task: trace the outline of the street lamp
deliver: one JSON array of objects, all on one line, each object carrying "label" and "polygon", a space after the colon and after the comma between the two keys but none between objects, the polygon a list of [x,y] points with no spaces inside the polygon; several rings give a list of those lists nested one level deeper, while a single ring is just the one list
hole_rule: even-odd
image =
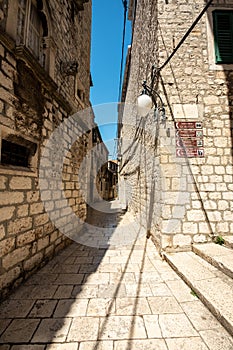
[{"label": "street lamp", "polygon": [[[146,84],[145,80],[142,85],[143,89],[141,94],[138,98],[137,102],[139,115],[143,117],[147,116],[148,114],[154,106],[154,114],[155,118],[160,117],[163,122],[166,120],[165,109],[164,104],[161,97],[158,93],[158,92],[151,88]],[[156,97],[158,97],[159,101],[157,104]]]}]

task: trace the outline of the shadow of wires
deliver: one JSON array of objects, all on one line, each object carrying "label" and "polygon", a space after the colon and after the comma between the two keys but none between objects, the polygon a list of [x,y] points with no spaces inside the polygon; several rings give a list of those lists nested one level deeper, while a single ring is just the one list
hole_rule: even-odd
[{"label": "shadow of wires", "polygon": [[[117,313],[116,305],[122,297],[130,295],[127,291],[128,283],[132,283],[130,289],[134,288],[133,295],[137,296],[140,291],[141,271],[139,264],[143,262],[145,253],[141,254],[142,247],[138,242],[138,237],[142,234],[139,229],[133,242],[127,246],[103,248],[88,247],[77,243],[72,244],[61,252],[45,266],[31,277],[7,299],[0,306],[0,333],[1,337],[0,344],[4,345],[6,350],[26,349],[45,350],[76,349],[85,350],[86,348],[94,350],[102,349],[101,343],[104,339],[107,345],[108,339],[117,338],[117,333],[124,332],[131,338],[134,331],[134,326],[138,327],[139,317],[136,313],[137,307],[137,297],[130,301],[132,312]],[[102,213],[95,210],[90,210],[89,217],[93,221],[111,228],[119,223],[119,219],[124,220],[122,213],[117,212],[113,214]],[[138,280],[136,281],[133,272],[137,264]],[[111,334],[112,324],[115,324],[114,334]],[[126,322],[126,328],[122,330],[122,322]]]}]

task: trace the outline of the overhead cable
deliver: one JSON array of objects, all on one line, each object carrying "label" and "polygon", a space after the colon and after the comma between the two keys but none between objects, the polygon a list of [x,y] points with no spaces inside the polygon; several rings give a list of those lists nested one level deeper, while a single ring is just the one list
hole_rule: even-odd
[{"label": "overhead cable", "polygon": [[188,30],[180,41],[176,47],[173,51],[172,53],[163,64],[162,66],[157,69],[157,72],[162,70],[168,63],[172,58],[189,35],[199,21],[207,10],[209,6],[210,6],[213,1],[214,0],[210,0],[206,5],[198,16]]},{"label": "overhead cable", "polygon": [[124,9],[124,21],[123,28],[122,45],[121,60],[120,69],[119,86],[119,91],[118,100],[120,103],[121,96],[122,80],[123,76],[123,72],[124,56],[125,38],[126,30],[127,12],[127,0],[122,0],[122,2]]}]

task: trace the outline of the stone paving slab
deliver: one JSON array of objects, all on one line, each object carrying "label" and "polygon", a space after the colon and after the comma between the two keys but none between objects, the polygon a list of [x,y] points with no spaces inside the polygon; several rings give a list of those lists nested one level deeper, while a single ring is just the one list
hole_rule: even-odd
[{"label": "stone paving slab", "polygon": [[181,306],[192,323],[198,331],[212,329],[217,329],[221,328],[220,324],[210,311],[206,310],[206,308],[199,299],[195,301],[192,301],[181,303]]},{"label": "stone paving slab", "polygon": [[44,350],[45,348],[45,346],[43,345],[27,345],[23,344],[25,345],[13,345],[13,347],[11,347],[11,350]]},{"label": "stone paving slab", "polygon": [[[166,339],[166,343],[168,347],[168,350],[181,350],[179,349],[186,350],[208,350],[209,348],[204,344],[202,339],[200,338],[202,337],[191,337],[189,338],[170,338]],[[211,350],[213,350],[212,347]]]},{"label": "stone paving slab", "polygon": [[67,339],[68,342],[73,341],[79,342],[92,340],[93,341],[97,341],[98,337],[99,323],[99,318],[97,317],[78,317],[73,319],[69,332]]},{"label": "stone paving slab", "polygon": [[[141,238],[133,244],[119,248],[99,249],[93,248],[74,243],[67,248],[32,277],[0,305],[0,350],[184,350],[233,350],[232,338],[196,297],[192,294],[190,289],[173,270],[169,265],[160,258],[152,242],[145,238]],[[198,271],[192,271],[191,275],[197,278],[197,283],[207,283],[201,274],[207,266],[198,264]],[[208,272],[208,281],[219,278],[213,267]],[[192,261],[189,254],[185,263]],[[216,298],[222,298],[217,293]]]},{"label": "stone paving slab", "polygon": [[135,350],[160,350],[167,350],[166,344],[164,340],[160,339],[148,339],[144,340],[127,340],[119,341],[115,342],[114,346],[114,350],[128,350],[126,349]]},{"label": "stone paving slab", "polygon": [[188,337],[197,336],[198,334],[197,332],[192,325],[190,321],[186,315],[182,313],[183,314],[165,314],[159,315],[159,322],[161,329],[162,335],[164,338],[179,337]]},{"label": "stone paving slab", "polygon": [[1,337],[0,343],[19,343],[23,342],[25,343],[29,342],[40,321],[39,319],[14,319],[6,330]]},{"label": "stone paving slab", "polygon": [[142,339],[147,338],[145,327],[143,320],[140,316],[110,316],[107,318],[100,318],[99,340],[100,339],[104,340],[109,339],[126,339],[130,336],[130,339]]},{"label": "stone paving slab", "polygon": [[80,345],[79,350],[113,350],[114,342],[112,341],[98,341],[96,342],[81,342]]},{"label": "stone paving slab", "polygon": [[201,331],[200,334],[207,346],[210,350],[232,350],[233,348],[233,341],[232,337],[229,337],[229,333],[228,333],[223,329],[215,330],[217,329],[211,330],[213,329],[209,330]]},{"label": "stone paving slab", "polygon": [[78,350],[79,344],[77,343],[71,343],[61,344],[55,343],[57,344],[53,344],[47,345],[46,350]]},{"label": "stone paving slab", "polygon": [[213,243],[209,243],[207,244],[197,244],[193,246],[193,251],[204,259],[211,264],[230,277],[233,278],[233,250],[223,246]]},{"label": "stone paving slab", "polygon": [[39,326],[36,331],[32,339],[32,343],[41,343],[58,342],[58,343],[67,341],[66,340],[66,338],[69,331],[72,320],[73,319],[69,318],[66,317],[64,318],[57,319],[57,318],[50,319],[52,318],[46,319],[42,319]]},{"label": "stone paving slab", "polygon": [[224,242],[225,240],[224,245],[227,247],[233,249],[233,235],[229,236],[223,236]]},{"label": "stone paving slab", "polygon": [[9,318],[21,318],[26,317],[32,308],[34,304],[34,301],[32,300],[9,300],[11,299],[4,301],[1,305],[0,319]]},{"label": "stone paving slab", "polygon": [[166,258],[169,262],[183,278],[192,289],[197,293],[200,298],[208,307],[211,311],[228,330],[233,335],[233,280],[214,267],[203,260],[192,252],[182,253],[166,254]]},{"label": "stone paving slab", "polygon": [[147,315],[151,314],[151,308],[150,308],[148,300],[145,298],[133,298],[127,297],[129,298],[116,298],[116,315]]}]

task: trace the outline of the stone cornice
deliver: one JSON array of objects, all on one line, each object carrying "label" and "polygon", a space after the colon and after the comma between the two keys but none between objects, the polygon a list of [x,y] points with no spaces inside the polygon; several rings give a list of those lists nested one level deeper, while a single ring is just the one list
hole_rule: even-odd
[{"label": "stone cornice", "polygon": [[58,87],[54,81],[44,69],[30,51],[23,45],[16,46],[15,41],[8,35],[0,29],[0,41],[8,51],[15,56],[16,60],[19,59],[25,62],[33,72],[42,85],[55,99],[64,110],[69,114],[73,111],[73,109],[70,103],[66,101],[66,99],[57,91]]},{"label": "stone cornice", "polygon": [[77,10],[80,11],[84,10],[84,5],[83,7],[84,3],[86,3],[90,0],[75,0],[75,3],[77,7]]},{"label": "stone cornice", "polygon": [[13,52],[15,48],[15,43],[13,39],[8,35],[5,32],[4,33],[0,27],[0,41],[9,51],[13,53]]},{"label": "stone cornice", "polygon": [[20,59],[26,63],[28,65],[42,85],[56,100],[63,108],[63,109],[67,111],[67,113],[71,113],[72,109],[71,105],[69,104],[61,94],[57,92],[58,87],[56,83],[54,81],[44,69],[33,55],[25,46],[21,45],[15,47],[15,53],[16,59]]}]

